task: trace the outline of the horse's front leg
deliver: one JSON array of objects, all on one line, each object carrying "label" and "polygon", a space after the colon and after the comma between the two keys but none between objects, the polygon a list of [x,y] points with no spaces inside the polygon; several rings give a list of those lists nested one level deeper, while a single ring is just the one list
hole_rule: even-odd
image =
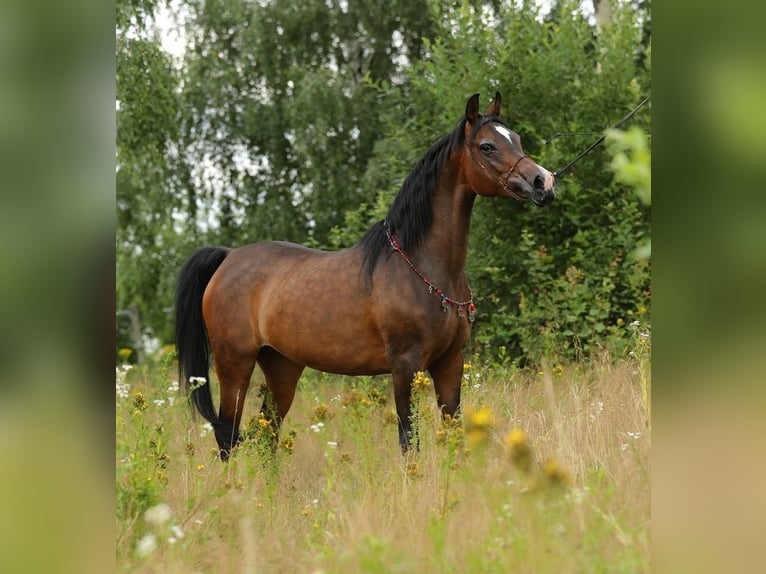
[{"label": "horse's front leg", "polygon": [[433,380],[438,406],[442,414],[443,419],[453,419],[459,416],[461,387],[464,368],[464,362],[462,350],[454,354],[443,356],[428,368]]},{"label": "horse's front leg", "polygon": [[413,353],[405,357],[399,357],[393,363],[391,371],[393,379],[395,405],[398,418],[399,442],[403,455],[412,447],[417,448],[418,444],[417,427],[413,424],[412,409],[412,384],[415,373],[424,369],[421,365],[422,359],[419,354]]}]

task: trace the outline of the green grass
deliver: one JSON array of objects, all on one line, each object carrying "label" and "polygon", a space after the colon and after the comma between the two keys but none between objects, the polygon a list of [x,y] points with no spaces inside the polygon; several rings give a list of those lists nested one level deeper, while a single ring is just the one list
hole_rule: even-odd
[{"label": "green grass", "polygon": [[[201,420],[192,420],[186,401],[174,388],[173,365],[131,370],[125,378],[127,397],[117,399],[117,560],[120,571],[141,572],[530,572],[649,572],[649,506],[650,386],[648,356],[548,367],[537,373],[475,363],[465,370],[462,425],[442,426],[430,388],[416,391],[421,451],[403,458],[399,450],[388,378],[349,378],[306,372],[284,424],[276,453],[259,437],[269,431],[257,422],[259,376],[252,384],[245,415],[253,436],[228,464],[219,462],[212,433],[205,433]],[[166,504],[171,513],[165,522],[147,522],[145,511]]]}]

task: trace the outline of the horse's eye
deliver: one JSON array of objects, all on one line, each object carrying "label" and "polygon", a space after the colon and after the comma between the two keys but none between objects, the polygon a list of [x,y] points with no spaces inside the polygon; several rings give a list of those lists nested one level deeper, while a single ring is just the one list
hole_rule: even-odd
[{"label": "horse's eye", "polygon": [[489,143],[481,143],[479,147],[482,152],[486,154],[492,153],[493,152],[497,149],[493,144]]}]

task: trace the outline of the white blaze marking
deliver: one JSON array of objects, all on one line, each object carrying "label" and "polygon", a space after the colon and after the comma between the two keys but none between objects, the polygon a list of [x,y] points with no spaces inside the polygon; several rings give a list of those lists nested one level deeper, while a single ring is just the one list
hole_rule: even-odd
[{"label": "white blaze marking", "polygon": [[544,186],[547,191],[553,188],[555,184],[555,180],[551,172],[550,172],[542,166],[538,165],[539,168],[543,174],[544,178]]},{"label": "white blaze marking", "polygon": [[493,126],[497,132],[504,136],[507,140],[513,144],[513,142],[511,136],[511,132],[504,126],[493,124]]}]

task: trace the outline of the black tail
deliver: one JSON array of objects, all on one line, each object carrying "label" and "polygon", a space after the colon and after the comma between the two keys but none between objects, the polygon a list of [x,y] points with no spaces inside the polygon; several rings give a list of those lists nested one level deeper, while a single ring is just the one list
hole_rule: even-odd
[{"label": "black tail", "polygon": [[[175,304],[176,320],[176,343],[179,368],[179,377],[197,410],[213,427],[220,446],[231,443],[234,432],[232,426],[219,419],[213,405],[209,384],[210,348],[207,332],[202,313],[202,300],[204,292],[211,278],[228,254],[230,249],[219,247],[204,247],[196,251],[186,262],[180,270],[177,283]],[[204,382],[190,381],[192,377],[204,378]]]}]

